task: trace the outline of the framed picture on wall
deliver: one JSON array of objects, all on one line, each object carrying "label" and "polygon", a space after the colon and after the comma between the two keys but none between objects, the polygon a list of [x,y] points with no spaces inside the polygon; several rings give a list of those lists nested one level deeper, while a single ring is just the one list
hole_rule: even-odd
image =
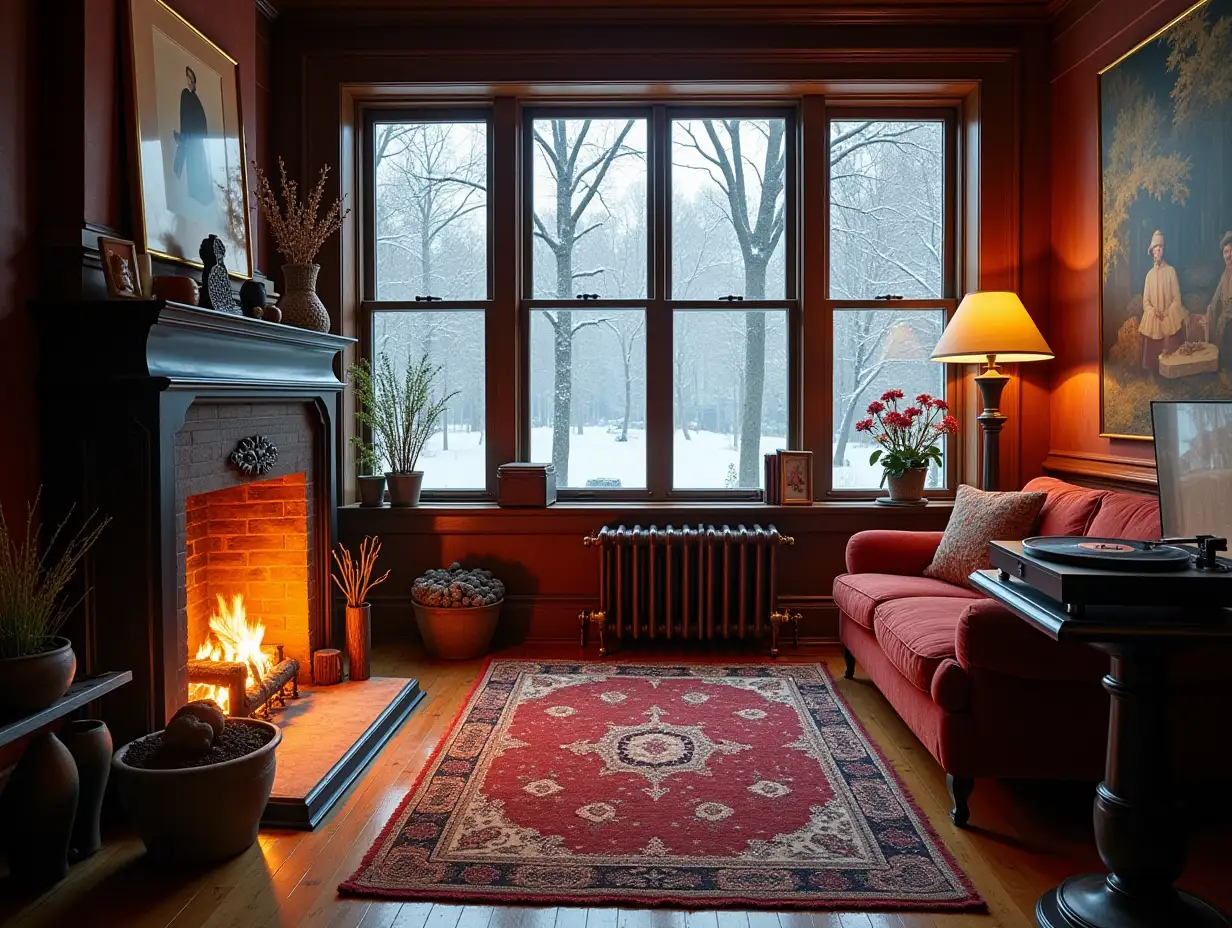
[{"label": "framed picture on wall", "polygon": [[1102,437],[1150,439],[1150,401],[1216,400],[1232,398],[1232,85],[1226,77],[1232,54],[1232,0],[1203,0],[1100,73],[1101,240],[1100,360]]},{"label": "framed picture on wall", "polygon": [[235,277],[250,278],[253,270],[246,163],[237,63],[162,0],[128,0],[127,56],[130,109],[130,131],[136,152],[132,162],[137,243],[153,255],[198,267],[201,241],[213,233],[226,246],[227,266]]}]

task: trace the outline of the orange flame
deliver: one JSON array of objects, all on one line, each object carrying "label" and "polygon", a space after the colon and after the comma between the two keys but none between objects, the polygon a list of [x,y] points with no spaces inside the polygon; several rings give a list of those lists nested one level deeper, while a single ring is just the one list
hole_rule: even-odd
[{"label": "orange flame", "polygon": [[[241,593],[234,595],[229,605],[221,594],[217,596],[218,609],[210,618],[209,625],[213,637],[202,643],[195,656],[199,660],[246,663],[250,680],[260,680],[272,669],[272,660],[262,649],[265,627],[260,621],[248,621]],[[226,688],[207,684],[191,684],[189,695],[190,699],[214,699],[225,712],[229,712],[229,694]]]}]

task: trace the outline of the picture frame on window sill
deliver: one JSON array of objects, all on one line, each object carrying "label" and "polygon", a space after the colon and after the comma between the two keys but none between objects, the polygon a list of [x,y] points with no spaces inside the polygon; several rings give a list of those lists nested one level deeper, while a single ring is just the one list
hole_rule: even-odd
[{"label": "picture frame on window sill", "polygon": [[160,258],[200,268],[199,243],[214,234],[225,244],[231,276],[249,280],[253,274],[249,189],[237,62],[162,0],[129,0],[124,43],[128,97],[128,129],[133,150],[135,238],[141,249]]},{"label": "picture frame on window sill", "polygon": [[811,505],[814,497],[813,452],[780,450],[778,454],[779,460],[779,488],[781,505]]}]

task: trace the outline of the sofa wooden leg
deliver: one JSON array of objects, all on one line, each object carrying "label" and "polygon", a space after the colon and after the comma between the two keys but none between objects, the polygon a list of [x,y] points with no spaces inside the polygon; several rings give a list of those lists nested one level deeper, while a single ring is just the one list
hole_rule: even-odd
[{"label": "sofa wooden leg", "polygon": [[856,661],[854,656],[848,649],[844,647],[843,652],[843,656],[845,664],[844,678],[848,679],[853,679],[856,665]]},{"label": "sofa wooden leg", "polygon": [[946,775],[946,785],[954,804],[950,815],[955,825],[961,828],[967,825],[969,818],[968,800],[974,788],[974,779],[970,777]]}]

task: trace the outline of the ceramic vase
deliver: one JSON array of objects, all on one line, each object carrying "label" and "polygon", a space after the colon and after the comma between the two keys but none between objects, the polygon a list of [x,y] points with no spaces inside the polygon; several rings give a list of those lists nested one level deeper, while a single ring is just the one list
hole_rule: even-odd
[{"label": "ceramic vase", "polygon": [[890,499],[895,502],[919,502],[924,498],[923,493],[928,471],[928,467],[910,468],[902,476],[887,475],[887,483]]},{"label": "ceramic vase", "polygon": [[76,764],[80,786],[76,815],[70,843],[71,856],[74,861],[93,855],[100,848],[100,816],[109,775],[113,750],[113,742],[106,724],[99,720],[77,720],[66,723],[59,735]]},{"label": "ceramic vase", "polygon": [[315,290],[320,267],[316,264],[302,265],[287,264],[282,267],[285,286],[285,291],[279,303],[282,323],[321,332],[330,332],[330,319],[327,311]]},{"label": "ceramic vase", "polygon": [[346,610],[346,647],[349,666],[349,677],[351,681],[364,681],[371,677],[370,665],[371,629],[370,604],[365,603],[358,606],[347,605]]},{"label": "ceramic vase", "polygon": [[47,732],[33,738],[21,758],[4,793],[7,825],[4,834],[11,876],[21,885],[45,886],[63,879],[68,870],[68,853],[78,802],[80,784],[76,765],[70,752],[54,734]]}]

